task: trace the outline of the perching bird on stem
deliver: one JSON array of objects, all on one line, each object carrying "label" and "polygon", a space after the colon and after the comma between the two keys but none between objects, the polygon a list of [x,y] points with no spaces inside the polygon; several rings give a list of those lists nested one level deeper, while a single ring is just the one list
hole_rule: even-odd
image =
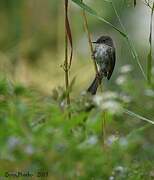
[{"label": "perching bird on stem", "polygon": [[97,91],[99,85],[104,77],[105,77],[109,80],[113,72],[115,64],[116,58],[115,52],[115,48],[111,37],[107,36],[101,36],[96,42],[92,42],[96,44],[95,49],[92,55],[97,64],[99,68],[99,73],[98,73],[90,86],[87,91],[91,93],[93,95],[95,95]]}]

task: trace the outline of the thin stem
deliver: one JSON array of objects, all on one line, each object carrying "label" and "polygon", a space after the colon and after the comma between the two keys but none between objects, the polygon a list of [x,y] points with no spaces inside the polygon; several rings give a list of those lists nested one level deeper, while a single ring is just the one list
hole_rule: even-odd
[{"label": "thin stem", "polygon": [[[88,37],[88,41],[91,52],[91,58],[93,54],[93,52],[94,52],[92,43],[91,36],[88,26],[88,23],[86,15],[84,8],[82,12],[82,13],[84,21],[84,24],[85,30],[87,33]],[[95,72],[96,74],[100,73],[98,71],[98,68],[95,60],[93,57],[93,61]],[[101,93],[103,90],[101,84],[101,80],[99,83],[100,87],[99,85],[100,89]],[[82,1],[83,3],[83,0]]]},{"label": "thin stem", "polygon": [[154,125],[154,121],[151,120],[142,116],[131,111],[125,108],[124,109],[124,113],[125,113],[133,117],[137,117],[135,118],[142,120],[151,124]]},{"label": "thin stem", "polygon": [[64,65],[65,79],[65,84],[67,96],[67,103],[68,107],[70,104],[70,100],[69,87],[69,70],[68,65],[69,67],[68,62],[68,42],[67,31],[66,27],[67,29],[67,12],[68,0],[65,0],[65,56]]},{"label": "thin stem", "polygon": [[125,37],[130,48],[133,58],[136,59],[137,63],[139,66],[144,78],[146,79],[144,80],[147,80],[146,75],[141,64],[137,53],[130,39],[129,38],[128,34],[123,24],[117,11],[115,7],[113,2],[111,2],[111,4],[114,10],[119,22],[121,27],[123,31],[126,35],[126,37]]},{"label": "thin stem", "polygon": [[[88,37],[89,46],[91,51],[91,56],[93,53],[93,48],[92,44],[91,35],[88,27],[88,23],[86,15],[85,10],[83,10],[82,13],[84,21],[84,26],[87,33]],[[93,58],[93,62],[96,74],[98,74],[98,70],[97,65],[95,60]]]},{"label": "thin stem", "polygon": [[101,21],[109,25],[110,26],[118,32],[123,36],[124,36],[125,38],[126,34],[120,30],[115,26],[102,17],[97,14],[97,12],[92,9],[84,3],[83,4],[82,0],[81,1],[77,0],[72,0],[72,1],[82,8],[82,9],[86,11],[94,17],[95,17]]},{"label": "thin stem", "polygon": [[106,112],[103,112],[102,126],[102,135],[103,147],[105,146],[105,142],[106,130],[105,132],[106,126]]},{"label": "thin stem", "polygon": [[150,29],[149,42],[150,48],[148,56],[147,69],[147,77],[149,85],[151,84],[152,69],[152,33],[153,21],[152,23],[153,18],[154,6],[154,1],[153,4],[151,11],[150,25]]},{"label": "thin stem", "polygon": [[68,41],[67,34],[65,34],[65,60],[64,64],[65,78],[65,86],[67,94],[67,105],[70,105],[70,101],[69,88],[69,77],[68,62]]}]

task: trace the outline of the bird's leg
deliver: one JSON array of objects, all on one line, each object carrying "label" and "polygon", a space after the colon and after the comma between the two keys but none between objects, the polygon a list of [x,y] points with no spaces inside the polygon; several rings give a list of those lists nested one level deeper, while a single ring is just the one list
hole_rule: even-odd
[{"label": "bird's leg", "polygon": [[102,74],[100,70],[96,75],[96,78],[99,83],[100,84],[101,84],[102,76]]}]

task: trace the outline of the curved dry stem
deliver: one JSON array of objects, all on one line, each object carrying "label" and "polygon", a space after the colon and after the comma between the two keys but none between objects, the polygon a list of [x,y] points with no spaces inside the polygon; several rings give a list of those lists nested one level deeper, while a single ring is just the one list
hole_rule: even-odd
[{"label": "curved dry stem", "polygon": [[[88,36],[88,41],[91,52],[91,56],[93,53],[93,48],[92,44],[91,35],[88,27],[88,23],[86,15],[85,10],[83,10],[82,13],[84,21],[84,26]],[[96,74],[98,74],[98,70],[97,65],[95,60],[93,58],[93,62]]]},{"label": "curved dry stem", "polygon": [[67,95],[67,103],[68,107],[70,104],[70,100],[69,87],[69,71],[68,56],[68,41],[67,30],[67,26],[68,22],[66,21],[68,21],[67,17],[68,5],[68,0],[65,0],[65,56],[64,65],[65,79],[65,84]]}]

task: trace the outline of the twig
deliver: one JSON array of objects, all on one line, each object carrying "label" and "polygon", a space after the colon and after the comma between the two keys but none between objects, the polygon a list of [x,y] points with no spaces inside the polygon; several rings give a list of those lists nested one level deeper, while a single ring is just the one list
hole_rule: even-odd
[{"label": "twig", "polygon": [[[91,35],[88,27],[88,23],[86,15],[85,10],[83,10],[82,13],[84,21],[84,26],[88,36],[88,41],[91,52],[91,56],[93,53],[93,48],[92,44]],[[93,59],[93,62],[96,74],[98,74],[98,70],[97,65],[95,59]],[[83,2],[83,0],[80,1]]]},{"label": "twig", "polygon": [[[93,53],[94,52],[91,38],[91,35],[88,27],[88,23],[86,15],[84,8],[82,11],[82,15],[84,20],[84,24],[85,30],[87,33],[88,37],[88,41],[91,53],[91,58]],[[103,142],[103,146],[104,148],[105,140],[105,112],[103,113],[102,126],[102,132]],[[95,60],[93,57],[94,70],[95,68],[96,75],[98,75],[99,71],[98,73],[98,68]],[[99,81],[99,85],[101,86],[99,86],[102,93],[103,90],[101,85],[101,81]],[[83,0],[80,1],[83,2]]]},{"label": "twig", "polygon": [[67,35],[65,35],[65,60],[64,65],[65,79],[65,84],[67,96],[67,105],[70,105],[70,101],[69,88],[69,76],[68,61],[68,42]]},{"label": "twig", "polygon": [[68,4],[68,0],[65,0],[65,56],[64,65],[63,69],[64,67],[65,77],[65,84],[67,95],[67,103],[68,107],[70,104],[70,100],[69,87],[69,71],[68,56],[68,42],[67,27],[67,20],[68,22],[67,16]]},{"label": "twig", "polygon": [[[93,54],[93,52],[94,52],[92,43],[91,36],[88,26],[88,23],[86,15],[84,8],[82,12],[82,13],[84,21],[84,24],[85,30],[87,33],[88,37],[88,41],[91,53],[91,58]],[[95,60],[93,57],[93,62],[96,75],[100,74],[99,73],[97,65]],[[103,90],[101,85],[101,81],[99,81],[99,85],[101,86],[99,86],[102,93]],[[83,2],[83,0],[80,1]]]}]

